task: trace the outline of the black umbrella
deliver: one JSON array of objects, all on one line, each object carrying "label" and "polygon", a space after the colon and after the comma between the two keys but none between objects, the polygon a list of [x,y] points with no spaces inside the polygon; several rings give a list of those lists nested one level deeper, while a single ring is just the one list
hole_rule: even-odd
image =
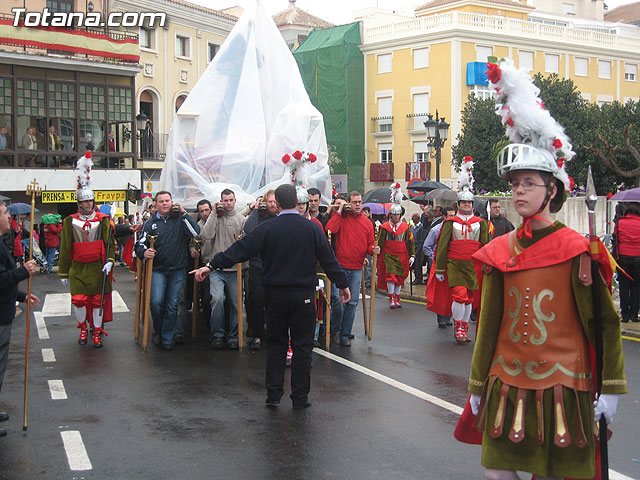
[{"label": "black umbrella", "polygon": [[426,194],[422,194],[420,195],[419,195],[410,199],[413,202],[419,204],[425,205],[431,202],[431,200],[427,198],[426,199]]},{"label": "black umbrella", "polygon": [[429,192],[433,190],[440,189],[445,189],[450,190],[450,187],[440,182],[434,181],[419,181],[412,183],[409,187],[410,190],[425,192]]},{"label": "black umbrella", "polygon": [[[363,203],[392,203],[391,196],[392,193],[390,188],[378,188],[365,193],[363,197]],[[403,201],[407,198],[403,196]]]}]

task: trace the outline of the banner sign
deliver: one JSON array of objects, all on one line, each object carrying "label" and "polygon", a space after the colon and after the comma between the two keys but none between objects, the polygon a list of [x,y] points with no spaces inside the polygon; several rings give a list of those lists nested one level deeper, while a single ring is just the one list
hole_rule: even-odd
[{"label": "banner sign", "polygon": [[[76,203],[76,191],[43,191],[41,198],[42,203]],[[94,191],[95,197],[95,202],[99,203],[121,201],[127,201],[126,191]]]}]

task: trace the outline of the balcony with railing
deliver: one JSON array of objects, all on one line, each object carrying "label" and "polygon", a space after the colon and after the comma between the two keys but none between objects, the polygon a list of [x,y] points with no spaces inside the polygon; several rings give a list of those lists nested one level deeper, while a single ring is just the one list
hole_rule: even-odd
[{"label": "balcony with railing", "polygon": [[[168,134],[162,134],[149,131],[148,132],[142,131],[139,137],[139,144],[140,160],[144,162],[163,162],[166,157],[166,149],[168,138]],[[145,168],[144,163],[140,168]]]},{"label": "balcony with railing", "polygon": [[428,113],[414,113],[406,115],[406,129],[407,133],[412,134],[419,134],[426,135],[426,129],[424,124],[428,119]]},{"label": "balcony with railing", "polygon": [[56,56],[118,64],[137,64],[139,60],[139,42],[138,35],[111,30],[101,30],[89,28],[39,26],[35,27],[25,26],[22,21],[15,27],[13,14],[0,13],[0,51],[5,51],[34,54],[52,57]]},{"label": "balcony with railing", "polygon": [[462,30],[473,31],[485,34],[490,33],[532,40],[538,42],[542,40],[579,45],[590,48],[607,48],[627,52],[640,53],[640,38],[613,34],[562,26],[550,25],[510,18],[492,17],[486,15],[463,12],[449,12],[440,14],[421,17],[406,21],[380,26],[365,28],[363,33],[364,45],[368,44],[454,30]]},{"label": "balcony with railing", "polygon": [[371,117],[371,134],[375,136],[391,136],[393,133],[393,116],[382,116],[378,117]]}]

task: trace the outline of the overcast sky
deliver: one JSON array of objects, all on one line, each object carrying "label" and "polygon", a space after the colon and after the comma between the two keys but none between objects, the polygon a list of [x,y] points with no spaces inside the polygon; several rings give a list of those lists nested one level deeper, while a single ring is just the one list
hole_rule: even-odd
[{"label": "overcast sky", "polygon": [[[410,14],[415,6],[427,3],[430,0],[419,1],[395,0],[296,0],[296,6],[312,14],[335,24],[342,24],[349,23],[352,19],[353,10],[370,7],[375,7],[399,10],[400,12],[405,11]],[[245,6],[249,0],[188,0],[216,10],[238,5]],[[261,0],[266,6],[269,13],[273,15],[288,8],[289,0]],[[636,1],[637,0],[604,0],[610,9]]]}]

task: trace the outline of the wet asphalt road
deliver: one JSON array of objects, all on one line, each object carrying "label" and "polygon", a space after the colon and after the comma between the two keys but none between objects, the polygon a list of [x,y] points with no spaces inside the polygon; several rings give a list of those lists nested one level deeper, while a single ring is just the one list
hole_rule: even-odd
[{"label": "wet asphalt road", "polygon": [[[132,313],[116,313],[103,349],[78,346],[75,322],[70,316],[44,317],[50,339],[40,339],[32,320],[30,350],[28,432],[22,432],[25,319],[24,312],[14,323],[10,363],[0,399],[0,409],[10,412],[9,435],[0,440],[0,479],[259,479],[481,479],[480,447],[462,444],[452,438],[457,414],[319,354],[313,354],[311,409],[293,412],[286,396],[278,410],[264,408],[264,375],[265,351],[213,351],[208,347],[205,320],[200,321],[197,338],[169,353],[150,346],[145,354],[133,339]],[[404,309],[389,311],[385,297],[377,296],[373,342],[367,342],[363,334],[362,313],[359,308],[354,329],[356,337],[351,348],[332,346],[331,353],[459,407],[464,406],[472,345],[456,345],[451,331],[436,328],[435,317],[421,305],[403,302]],[[640,342],[624,340],[630,393],[620,404],[611,447],[611,468],[631,478],[640,478],[640,449],[639,445],[640,391],[637,368],[640,361]],[[71,471],[60,432],[79,431],[92,469]],[[135,308],[133,277],[118,267],[116,288],[131,311]],[[46,294],[65,292],[56,277],[36,276],[33,289],[43,300]],[[52,400],[48,383],[51,379],[62,379],[68,399]],[[42,348],[53,348],[56,362],[43,362]]]}]

